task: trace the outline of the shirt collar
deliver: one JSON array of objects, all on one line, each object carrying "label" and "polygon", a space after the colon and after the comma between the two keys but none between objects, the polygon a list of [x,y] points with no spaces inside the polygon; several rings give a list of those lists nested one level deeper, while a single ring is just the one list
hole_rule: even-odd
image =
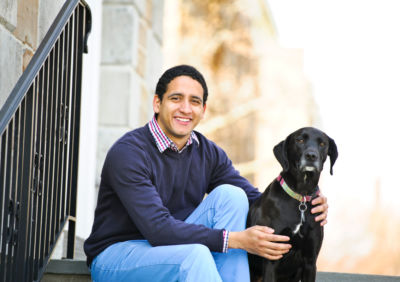
[{"label": "shirt collar", "polygon": [[153,137],[160,152],[162,153],[167,149],[169,148],[174,151],[180,153],[186,148],[193,143],[193,139],[199,146],[199,141],[195,133],[192,131],[190,136],[186,144],[182,149],[183,150],[179,150],[175,143],[166,135],[165,134],[160,127],[156,119],[155,114],[152,119],[148,124],[151,133]]}]

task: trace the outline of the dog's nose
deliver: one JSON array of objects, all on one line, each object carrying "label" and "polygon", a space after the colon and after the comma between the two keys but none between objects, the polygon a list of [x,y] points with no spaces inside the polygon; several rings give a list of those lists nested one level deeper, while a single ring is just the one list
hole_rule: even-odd
[{"label": "dog's nose", "polygon": [[308,152],[306,152],[305,156],[307,161],[316,161],[318,158],[318,156],[316,152],[310,151]]}]

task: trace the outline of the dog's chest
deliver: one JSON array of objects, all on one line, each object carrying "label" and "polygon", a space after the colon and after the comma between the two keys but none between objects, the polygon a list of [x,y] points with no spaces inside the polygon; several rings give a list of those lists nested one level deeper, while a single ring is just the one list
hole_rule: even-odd
[{"label": "dog's chest", "polygon": [[272,224],[275,230],[281,234],[286,235],[290,237],[294,237],[305,238],[313,229],[317,225],[314,220],[314,215],[312,215],[310,211],[311,207],[309,203],[302,203],[298,202],[287,207],[284,212],[282,212],[280,218],[275,218]]},{"label": "dog's chest", "polygon": [[291,238],[292,250],[296,252],[299,251],[308,253],[307,249],[313,249],[313,245],[318,238],[321,238],[322,229],[318,222],[315,222],[315,215],[311,213],[312,204],[309,202],[302,203],[294,199],[287,199],[283,201],[280,189],[276,195],[273,187],[264,199],[261,207],[262,211],[260,215],[258,224],[269,226],[275,230],[277,234],[285,235]]},{"label": "dog's chest", "polygon": [[[285,229],[290,229],[294,235],[297,234],[310,224],[312,224],[314,216],[310,212],[312,208],[310,202],[301,202],[288,196],[280,188],[278,183],[275,183],[265,191],[261,199],[253,208],[261,212],[255,217],[252,218],[255,220],[254,224],[259,224],[269,226],[273,228],[277,231],[282,231]],[[288,236],[292,234],[284,234]]]}]

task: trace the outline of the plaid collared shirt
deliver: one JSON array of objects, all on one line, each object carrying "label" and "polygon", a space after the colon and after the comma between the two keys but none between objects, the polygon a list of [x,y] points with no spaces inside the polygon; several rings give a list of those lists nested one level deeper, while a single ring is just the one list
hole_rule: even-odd
[{"label": "plaid collared shirt", "polygon": [[174,142],[167,136],[165,134],[159,126],[155,116],[154,115],[152,119],[149,123],[149,128],[152,135],[160,152],[162,153],[167,149],[169,148],[174,151],[180,153],[184,150],[195,141],[199,145],[199,141],[195,133],[192,131],[190,136],[185,146],[180,150],[178,148]]}]

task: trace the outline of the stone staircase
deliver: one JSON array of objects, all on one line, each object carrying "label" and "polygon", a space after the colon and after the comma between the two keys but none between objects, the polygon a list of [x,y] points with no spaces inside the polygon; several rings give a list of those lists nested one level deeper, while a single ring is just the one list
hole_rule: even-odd
[{"label": "stone staircase", "polygon": [[[75,260],[62,259],[58,260],[51,260],[45,272],[45,274],[41,281],[44,282],[87,282],[91,281],[90,274],[88,269],[84,260]],[[400,277],[391,276],[373,275],[350,274],[346,273],[318,272],[317,275],[317,282],[400,282]]]},{"label": "stone staircase", "polygon": [[[45,273],[41,281],[44,282],[87,282],[91,281],[91,278],[89,270],[86,264],[86,257],[83,251],[83,245],[84,239],[77,236],[75,240],[75,255],[73,260],[63,258],[66,253],[66,243],[67,232],[65,231],[60,235],[60,239],[54,251],[51,259],[45,271]],[[400,276],[367,275],[346,273],[326,272],[318,272],[316,281],[319,282],[400,282]]]}]

